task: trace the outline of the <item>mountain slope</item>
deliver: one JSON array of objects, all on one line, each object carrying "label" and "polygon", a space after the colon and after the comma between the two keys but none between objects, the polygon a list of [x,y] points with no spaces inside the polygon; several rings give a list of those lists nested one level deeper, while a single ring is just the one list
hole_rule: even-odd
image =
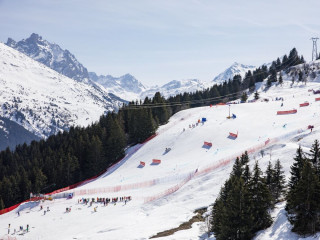
[{"label": "mountain slope", "polygon": [[91,85],[71,79],[62,75],[40,63],[37,62],[23,54],[3,44],[0,44],[0,54],[1,58],[0,65],[0,81],[1,85],[0,104],[0,115],[18,123],[26,129],[39,137],[45,137],[63,130],[67,130],[70,126],[77,125],[85,126],[99,119],[99,116],[107,112],[116,109],[121,101],[119,98],[109,95],[101,89]]},{"label": "mountain slope", "polygon": [[[288,181],[293,158],[299,145],[307,152],[314,140],[320,138],[319,110],[320,104],[308,90],[320,88],[320,83],[316,82],[291,84],[290,78],[281,86],[272,86],[267,92],[264,83],[259,88],[261,100],[254,103],[234,104],[230,106],[231,112],[237,115],[237,119],[227,119],[229,106],[204,107],[185,110],[174,115],[166,125],[160,127],[155,138],[143,144],[134,146],[127,150],[127,156],[98,178],[69,192],[74,192],[74,199],[66,199],[68,192],[55,195],[56,200],[41,203],[45,210],[48,206],[51,210],[45,215],[40,209],[40,203],[25,204],[15,211],[0,216],[0,224],[4,226],[11,222],[11,229],[23,225],[30,224],[30,232],[23,235],[13,235],[23,239],[147,239],[155,234],[178,226],[192,217],[194,210],[211,205],[219,193],[220,188],[228,177],[235,157],[247,150],[251,150],[249,163],[251,168],[258,160],[261,169],[265,171],[269,161],[280,159]],[[282,205],[280,205],[282,216],[276,214],[276,222],[271,228],[258,234],[256,239],[268,239],[275,240],[300,238],[295,234],[290,232],[290,226],[283,217],[285,213]],[[105,205],[93,202],[93,206],[77,203],[81,198],[113,197],[132,196],[132,201]],[[205,239],[202,229],[203,224],[193,224],[193,229],[178,232],[171,236],[159,239]],[[277,110],[289,110],[295,108],[299,110],[296,114],[284,115],[276,115]],[[237,139],[228,138],[229,132],[239,132]],[[311,106],[300,108],[299,104],[309,100]],[[203,147],[204,141],[212,142],[213,146],[209,148]],[[279,96],[284,98],[284,106],[281,108],[281,101],[275,101]],[[208,118],[205,123],[195,124],[203,117]],[[153,164],[151,159],[161,159],[161,164]],[[310,124],[316,126],[312,132],[306,128]],[[7,229],[1,228],[0,236],[7,234]],[[144,167],[139,166],[140,161],[146,162]],[[71,212],[66,213],[66,208],[72,208]],[[169,146],[172,151],[164,152]],[[16,216],[19,209],[20,217]],[[93,207],[98,207],[96,213]],[[269,98],[269,102],[262,101]],[[261,149],[265,154],[261,155]]]},{"label": "mountain slope", "polygon": [[8,147],[12,150],[14,150],[16,145],[25,143],[29,144],[31,141],[36,140],[36,141],[40,140],[40,138],[28,131],[18,124],[8,119],[1,117],[0,118],[0,150],[4,150]]}]

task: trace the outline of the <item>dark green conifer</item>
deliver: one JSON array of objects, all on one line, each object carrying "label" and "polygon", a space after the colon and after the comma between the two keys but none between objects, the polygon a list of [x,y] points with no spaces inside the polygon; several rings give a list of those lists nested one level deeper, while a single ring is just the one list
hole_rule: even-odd
[{"label": "dark green conifer", "polygon": [[291,204],[292,208],[288,216],[289,220],[293,226],[293,231],[301,235],[314,234],[315,232],[320,230],[319,218],[320,206],[319,197],[320,199],[320,185],[318,176],[317,176],[313,167],[310,162],[306,161],[305,160],[303,169],[301,173],[301,177],[297,184],[295,189],[290,196],[291,198]]},{"label": "dark green conifer", "polygon": [[278,159],[275,164],[274,170],[273,181],[274,188],[272,194],[276,203],[278,202],[285,193],[285,177],[282,165],[281,164],[279,159]]},{"label": "dark green conifer", "polygon": [[258,162],[256,162],[253,171],[251,179],[248,185],[248,189],[251,207],[250,212],[250,217],[251,215],[253,220],[252,231],[255,232],[266,228],[271,225],[272,221],[269,211],[272,206],[272,198],[269,190],[262,175],[262,172],[259,167]]}]

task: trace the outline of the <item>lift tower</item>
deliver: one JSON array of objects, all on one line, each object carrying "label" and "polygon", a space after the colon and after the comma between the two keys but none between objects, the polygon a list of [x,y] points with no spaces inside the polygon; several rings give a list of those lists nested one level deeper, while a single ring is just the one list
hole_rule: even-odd
[{"label": "lift tower", "polygon": [[316,37],[311,37],[313,38],[309,39],[313,41],[312,57],[312,61],[317,60],[318,56],[317,51],[317,40],[320,38]]}]

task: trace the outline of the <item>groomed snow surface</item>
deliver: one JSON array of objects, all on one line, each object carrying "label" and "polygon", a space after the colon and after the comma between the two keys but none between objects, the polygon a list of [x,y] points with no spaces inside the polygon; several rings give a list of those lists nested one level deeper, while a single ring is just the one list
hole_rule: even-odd
[{"label": "groomed snow surface", "polygon": [[[305,85],[295,84],[291,89],[289,81],[282,86],[273,87],[267,92],[260,92],[261,99],[268,98],[270,102],[260,101],[253,103],[235,104],[230,106],[230,111],[236,115],[236,119],[227,119],[229,112],[229,106],[204,107],[185,110],[174,115],[169,122],[158,130],[158,135],[147,143],[129,149],[127,157],[99,178],[72,191],[75,195],[73,199],[60,198],[42,203],[28,203],[9,213],[0,216],[0,236],[7,236],[9,222],[11,226],[9,236],[19,239],[83,239],[147,239],[157,233],[177,227],[182,223],[189,220],[194,214],[194,210],[208,206],[214,202],[224,181],[228,178],[234,161],[234,156],[239,154],[252,147],[256,147],[255,152],[249,155],[251,170],[256,160],[264,172],[270,158],[273,163],[280,158],[288,180],[290,167],[299,143],[307,153],[315,139],[320,139],[319,122],[319,112],[320,102],[315,102],[315,96],[307,89],[320,89],[320,84],[316,82]],[[291,227],[285,216],[284,203],[280,203],[272,213],[274,224],[269,228],[257,234],[256,239],[302,239],[290,231]],[[83,197],[112,197],[131,196],[133,200],[126,204],[122,202],[105,206],[101,204],[85,205],[77,202]],[[206,236],[203,229],[204,223],[194,223],[191,229],[177,232],[170,236],[158,239],[202,239]],[[278,110],[290,110],[294,108],[298,110],[297,114],[285,115],[275,115]],[[31,231],[24,233],[18,231],[21,224],[25,229],[28,223]],[[229,132],[238,133],[238,139],[228,138]],[[263,148],[265,156],[261,155],[261,148],[269,138],[271,142]],[[203,147],[204,141],[212,142],[212,148]],[[298,106],[307,100],[311,104],[305,108]],[[161,159],[161,164],[152,165],[152,159]],[[284,97],[283,108],[280,101],[275,101],[276,97]],[[306,128],[310,124],[316,126],[312,132]],[[204,123],[195,124],[204,117],[208,120]],[[41,204],[44,209],[51,208],[46,214],[40,208]],[[139,166],[140,161],[146,162],[144,167]],[[172,148],[169,152],[165,154],[165,148]],[[71,212],[66,213],[66,208],[72,208]],[[258,90],[264,89],[262,84]],[[97,205],[97,212],[93,211]],[[17,233],[12,235],[16,228]]]}]

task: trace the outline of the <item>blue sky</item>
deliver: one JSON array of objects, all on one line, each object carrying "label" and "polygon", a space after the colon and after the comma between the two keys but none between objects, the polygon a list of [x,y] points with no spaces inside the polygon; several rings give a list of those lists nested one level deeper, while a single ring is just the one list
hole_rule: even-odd
[{"label": "blue sky", "polygon": [[16,41],[29,37],[32,32],[37,33],[50,42],[54,42],[73,53],[84,66],[98,74],[119,76],[130,72],[145,85],[164,84],[172,80],[195,78],[205,81],[211,80],[218,74],[235,62],[251,65],[258,65],[269,62],[277,57],[287,53],[294,47],[304,56],[307,61],[311,60],[312,41],[309,39],[314,36],[320,37],[320,23],[319,18],[320,1],[285,0],[281,1],[272,0],[266,1],[253,0],[239,1],[186,0],[45,0],[0,0],[0,41],[6,42],[8,37],[12,37]]}]

